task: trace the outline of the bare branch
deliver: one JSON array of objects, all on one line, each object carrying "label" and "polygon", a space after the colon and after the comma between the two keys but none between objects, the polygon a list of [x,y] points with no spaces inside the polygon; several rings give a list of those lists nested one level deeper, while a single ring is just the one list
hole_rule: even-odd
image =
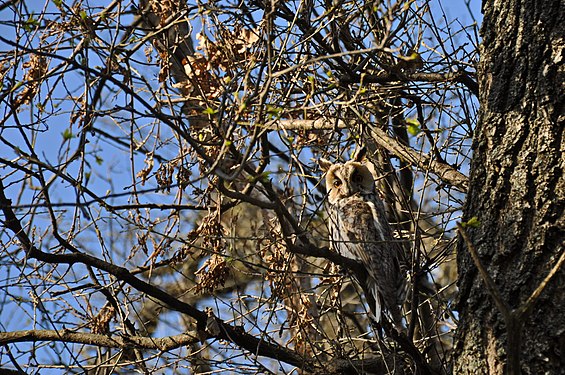
[{"label": "bare branch", "polygon": [[[400,143],[385,132],[377,127],[371,126],[370,131],[376,143],[397,157],[408,163],[416,166],[422,170],[429,170],[438,176],[441,180],[463,192],[466,192],[468,188],[468,177],[464,175],[451,166],[428,155],[414,150]],[[303,131],[342,129],[348,128],[348,125],[342,120],[333,120],[323,118],[315,120],[276,120],[266,124],[265,127],[275,130],[305,130]]]},{"label": "bare branch", "polygon": [[555,264],[550,271],[528,298],[515,312],[517,316],[518,321],[524,322],[535,303],[538,298],[552,279],[562,266],[565,262],[565,251],[562,251],[561,255]]},{"label": "bare branch", "polygon": [[4,345],[9,343],[26,342],[54,341],[80,343],[102,347],[128,349],[133,348],[167,351],[194,343],[199,342],[198,336],[196,332],[156,338],[152,337],[132,336],[112,336],[82,332],[74,332],[67,330],[27,330],[24,331],[0,332],[0,344]]},{"label": "bare branch", "polygon": [[510,322],[512,319],[512,313],[511,309],[501,295],[489,274],[483,265],[480,259],[477,251],[467,234],[461,223],[457,223],[458,230],[464,241],[466,246],[470,253],[473,260],[486,287],[489,294],[497,306],[504,318],[505,322]]}]

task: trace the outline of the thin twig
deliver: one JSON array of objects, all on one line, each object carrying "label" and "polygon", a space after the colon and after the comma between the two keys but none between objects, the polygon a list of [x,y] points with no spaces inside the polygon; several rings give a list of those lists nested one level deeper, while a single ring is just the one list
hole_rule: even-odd
[{"label": "thin twig", "polygon": [[458,230],[462,237],[481,276],[485,284],[488,294],[490,295],[507,323],[511,318],[511,309],[507,303],[503,299],[494,282],[488,273],[480,260],[478,253],[467,234],[461,223],[457,223]]},{"label": "thin twig", "polygon": [[517,317],[520,322],[524,321],[534,304],[545,288],[554,276],[558,271],[565,261],[565,250],[563,250],[558,260],[548,274],[544,279],[529,297],[524,304],[520,305],[520,306],[516,311]]}]

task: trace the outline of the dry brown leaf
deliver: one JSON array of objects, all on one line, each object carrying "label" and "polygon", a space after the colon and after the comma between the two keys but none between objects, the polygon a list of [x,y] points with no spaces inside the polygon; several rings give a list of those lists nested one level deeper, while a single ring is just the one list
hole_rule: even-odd
[{"label": "dry brown leaf", "polygon": [[148,177],[148,176],[152,170],[154,165],[153,152],[148,152],[144,161],[146,165],[143,169],[136,174],[136,178],[141,179],[141,184],[144,185]]}]

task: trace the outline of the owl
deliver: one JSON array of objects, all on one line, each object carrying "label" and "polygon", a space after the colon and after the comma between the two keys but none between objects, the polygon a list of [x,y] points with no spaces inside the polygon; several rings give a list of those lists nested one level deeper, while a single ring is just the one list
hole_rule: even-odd
[{"label": "owl", "polygon": [[401,314],[399,306],[404,302],[407,288],[406,270],[402,246],[393,238],[392,231],[386,217],[384,206],[377,193],[373,176],[366,165],[362,163],[364,152],[363,149],[354,159],[343,164],[339,163],[334,164],[323,158],[318,161],[320,167],[326,174],[326,185],[328,192],[328,203],[330,242],[333,250],[343,256],[360,262],[367,272],[366,282],[362,286],[368,304],[376,321],[380,322],[383,310],[388,311],[396,327],[401,328]]}]

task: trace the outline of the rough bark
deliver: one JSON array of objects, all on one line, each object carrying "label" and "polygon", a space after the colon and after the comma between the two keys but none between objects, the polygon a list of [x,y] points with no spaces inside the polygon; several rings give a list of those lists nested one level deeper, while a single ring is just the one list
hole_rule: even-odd
[{"label": "rough bark", "polygon": [[[548,273],[564,250],[565,236],[564,118],[563,114],[565,59],[564,4],[562,0],[500,0],[483,2],[484,19],[481,31],[483,40],[479,70],[480,99],[481,111],[474,141],[474,157],[471,169],[470,186],[463,220],[477,216],[480,224],[474,228],[466,228],[469,238],[506,305],[513,311],[521,307]],[[508,353],[508,332],[521,332],[521,341],[517,346],[522,374],[561,374],[565,366],[565,271],[563,266],[547,285],[532,307],[516,327],[509,327],[487,290],[484,281],[470,255],[468,246],[461,241],[458,255],[460,299],[458,308],[460,315],[454,358],[454,374],[489,374],[512,373]]]}]

